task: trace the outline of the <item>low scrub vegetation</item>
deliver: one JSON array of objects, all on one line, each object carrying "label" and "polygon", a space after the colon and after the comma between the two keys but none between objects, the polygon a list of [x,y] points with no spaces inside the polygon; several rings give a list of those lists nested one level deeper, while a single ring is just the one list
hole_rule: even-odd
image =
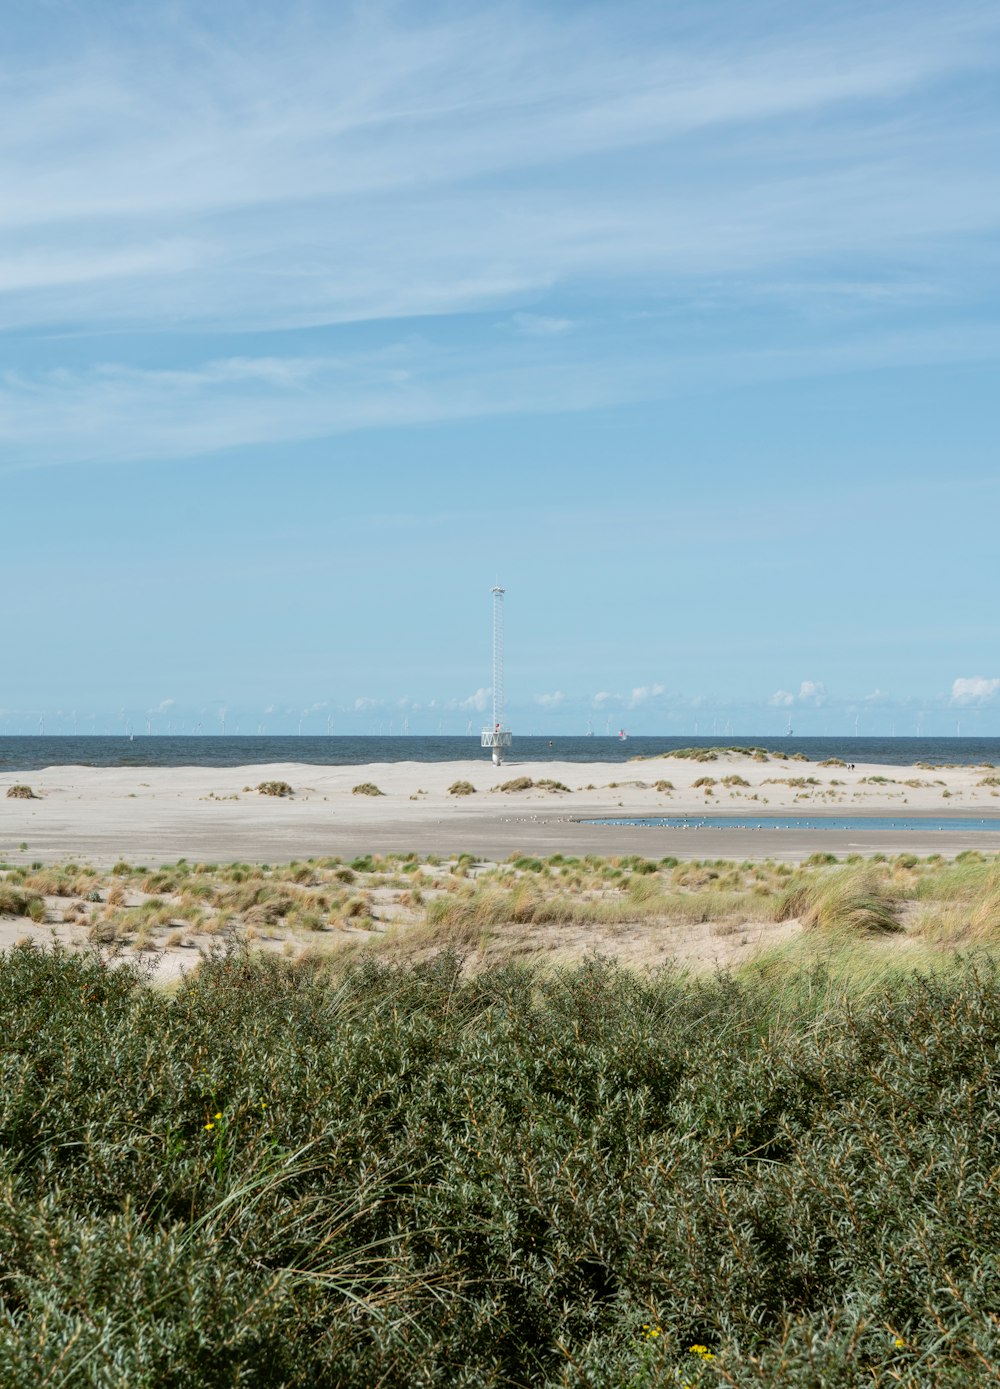
[{"label": "low scrub vegetation", "polygon": [[448,789],[450,795],[457,796],[467,796],[476,793],[476,789],[470,781],[466,780],[455,780]]},{"label": "low scrub vegetation", "polygon": [[30,786],[25,784],[13,784],[6,789],[6,798],[21,799],[39,799]]},{"label": "low scrub vegetation", "polygon": [[450,951],[409,969],[363,960],[344,972],[223,952],[171,996],[149,987],[139,966],[108,966],[99,956],[19,947],[0,958],[0,1006],[3,1016],[0,1384],[115,1389],[131,1386],[466,1386],[619,1389],[687,1384],[745,1389],[850,1389],[865,1384],[962,1388],[1000,1378],[996,1116],[1000,1100],[1000,976],[987,960],[849,995],[822,967],[690,979],[665,971],[641,979],[598,959],[552,973],[510,964],[470,976]]},{"label": "low scrub vegetation", "polygon": [[378,786],[370,782],[365,782],[352,787],[352,794],[374,797],[381,796],[385,794]]}]

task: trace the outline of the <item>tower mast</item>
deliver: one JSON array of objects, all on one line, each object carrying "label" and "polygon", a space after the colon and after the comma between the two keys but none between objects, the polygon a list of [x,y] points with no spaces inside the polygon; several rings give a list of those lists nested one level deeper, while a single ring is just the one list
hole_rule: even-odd
[{"label": "tower mast", "polygon": [[512,732],[504,726],[504,588],[498,585],[492,588],[493,608],[493,661],[492,694],[493,722],[491,728],[482,730],[481,747],[492,749],[492,760],[495,766],[501,766],[503,749],[512,746]]}]

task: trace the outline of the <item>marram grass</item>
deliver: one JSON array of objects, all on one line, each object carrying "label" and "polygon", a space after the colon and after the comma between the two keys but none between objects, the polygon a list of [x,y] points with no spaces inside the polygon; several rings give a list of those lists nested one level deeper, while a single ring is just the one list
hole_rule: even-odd
[{"label": "marram grass", "polygon": [[17,948],[0,958],[0,1385],[108,1389],[219,1386],[586,1386],[599,1389],[683,1384],[778,1389],[991,1384],[1000,1373],[998,1156],[1000,976],[989,960],[954,962],[945,973],[873,976],[870,937],[815,930],[807,938],[816,959],[798,971],[774,958],[743,977],[634,976],[599,959],[547,974],[510,965],[468,976],[451,952],[409,969],[363,961],[341,974],[231,953],[211,959],[171,999],[131,965],[111,966],[97,954]]}]

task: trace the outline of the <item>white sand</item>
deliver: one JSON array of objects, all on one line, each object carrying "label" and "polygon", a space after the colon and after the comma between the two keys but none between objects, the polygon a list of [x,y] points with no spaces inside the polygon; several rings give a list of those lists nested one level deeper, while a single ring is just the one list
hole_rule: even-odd
[{"label": "white sand", "polygon": [[[372,851],[468,851],[497,859],[515,850],[733,857],[802,857],[818,848],[954,853],[968,847],[1000,849],[1000,836],[976,830],[977,820],[1000,815],[1000,788],[980,784],[993,773],[984,768],[921,769],[890,766],[823,767],[813,763],[727,754],[705,763],[667,757],[628,763],[509,763],[496,770],[489,762],[399,763],[347,767],[288,764],[234,768],[112,768],[62,767],[0,776],[0,857],[10,862],[76,859],[101,866],[120,858],[156,865],[178,859],[286,861],[290,858]],[[766,818],[785,813],[964,817],[969,829],[954,834],[938,831],[660,830],[593,827],[573,823],[576,817],[700,814],[707,812]],[[539,790],[506,794],[493,789],[516,776],[553,779],[571,788],[566,794]],[[279,799],[244,790],[267,780],[285,780],[295,789],[292,799]],[[30,784],[39,800],[6,799],[6,788],[17,782]],[[377,798],[351,794],[353,786],[373,781],[385,794]],[[469,780],[477,794],[456,798],[447,790],[456,780]],[[710,794],[693,783],[704,776],[715,779]],[[659,778],[674,783],[670,794],[652,789]],[[749,786],[722,786],[726,776],[740,776]],[[817,778],[817,785],[782,785],[797,778]]]}]

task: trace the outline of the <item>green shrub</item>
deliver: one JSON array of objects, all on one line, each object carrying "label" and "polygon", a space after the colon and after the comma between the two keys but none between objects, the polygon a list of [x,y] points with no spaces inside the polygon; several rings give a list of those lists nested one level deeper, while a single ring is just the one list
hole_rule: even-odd
[{"label": "green shrub", "polygon": [[998,1379],[996,1129],[1000,1067],[1000,978],[989,962],[851,997],[822,969],[745,978],[634,977],[598,959],[551,975],[509,965],[468,978],[457,955],[439,955],[410,970],[363,960],[335,980],[320,967],[218,954],[170,997],[147,986],[139,968],[66,952],[19,948],[0,958],[4,1051],[0,1384],[83,1388],[355,1385],[620,1389],[684,1383],[758,1389],[850,1389],[865,1383],[961,1388]]}]

